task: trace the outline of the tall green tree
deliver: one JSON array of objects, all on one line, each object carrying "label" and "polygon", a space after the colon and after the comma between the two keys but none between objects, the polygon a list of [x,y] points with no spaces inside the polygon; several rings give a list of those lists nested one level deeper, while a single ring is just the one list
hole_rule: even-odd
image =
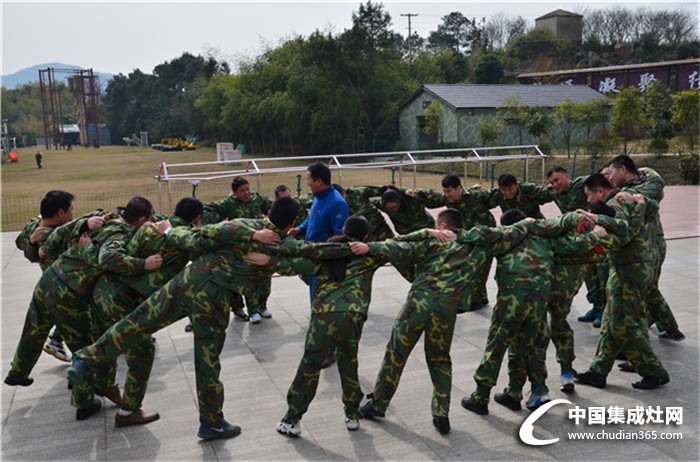
[{"label": "tall green tree", "polygon": [[559,128],[562,133],[564,143],[567,149],[567,157],[571,158],[571,143],[573,132],[580,119],[580,105],[576,103],[570,98],[567,97],[558,105],[553,108],[553,121]]},{"label": "tall green tree", "polygon": [[681,133],[685,139],[690,151],[694,151],[697,144],[697,139],[699,130],[698,123],[700,119],[700,91],[691,89],[679,92],[673,95],[673,104],[671,108],[672,122],[679,127]]},{"label": "tall green tree", "polygon": [[523,145],[523,133],[527,128],[530,118],[530,106],[523,102],[521,98],[516,96],[512,97],[505,97],[502,104],[497,107],[497,112],[502,118],[505,124],[513,127],[517,130],[519,138],[519,144]]},{"label": "tall green tree", "polygon": [[611,133],[615,136],[619,137],[623,140],[625,153],[627,153],[628,141],[637,138],[644,132],[645,126],[645,121],[643,115],[643,103],[637,86],[631,86],[623,89],[615,95],[610,126]]},{"label": "tall green tree", "polygon": [[474,72],[475,78],[475,83],[480,84],[499,84],[504,75],[504,67],[498,55],[491,53],[487,53],[480,56]]}]

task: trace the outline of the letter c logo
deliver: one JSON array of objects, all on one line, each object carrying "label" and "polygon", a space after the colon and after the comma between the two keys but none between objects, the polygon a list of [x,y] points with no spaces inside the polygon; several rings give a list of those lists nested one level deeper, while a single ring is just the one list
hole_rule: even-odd
[{"label": "letter c logo", "polygon": [[540,417],[552,407],[559,404],[572,404],[571,402],[565,399],[558,399],[549,402],[543,405],[531,414],[522,425],[519,432],[519,437],[525,444],[537,446],[549,445],[558,442],[559,438],[545,440],[536,439],[533,434],[534,424]]}]

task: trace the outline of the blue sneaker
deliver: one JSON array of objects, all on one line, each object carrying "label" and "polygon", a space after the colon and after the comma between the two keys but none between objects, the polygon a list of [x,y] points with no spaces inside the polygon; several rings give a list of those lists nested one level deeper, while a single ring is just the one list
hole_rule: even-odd
[{"label": "blue sneaker", "polygon": [[232,438],[238,436],[241,432],[241,428],[237,426],[229,424],[228,422],[222,419],[216,426],[200,425],[197,435],[200,438],[207,440]]},{"label": "blue sneaker", "polygon": [[89,372],[89,368],[85,362],[78,358],[74,357],[73,362],[71,366],[68,371],[68,381],[74,385],[80,386],[84,383]]},{"label": "blue sneaker", "polygon": [[601,312],[598,312],[594,321],[593,322],[593,327],[596,328],[600,328],[601,326],[603,314],[603,311],[599,311]]},{"label": "blue sneaker", "polygon": [[535,410],[544,404],[551,401],[551,399],[548,394],[538,395],[531,393],[526,403],[526,407],[531,410]]},{"label": "blue sneaker", "polygon": [[587,323],[594,322],[597,316],[597,313],[595,309],[591,309],[583,315],[578,317],[577,320],[580,322],[585,322]]},{"label": "blue sneaker", "polygon": [[574,373],[564,373],[560,375],[562,384],[560,390],[565,393],[573,393],[575,385],[574,384]]}]

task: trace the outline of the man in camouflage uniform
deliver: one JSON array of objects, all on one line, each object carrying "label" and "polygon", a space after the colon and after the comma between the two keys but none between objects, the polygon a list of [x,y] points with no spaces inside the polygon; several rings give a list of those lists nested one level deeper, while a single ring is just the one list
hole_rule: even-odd
[{"label": "man in camouflage uniform", "polygon": [[[416,197],[422,197],[427,208],[435,208],[444,206],[458,210],[462,214],[464,221],[464,229],[469,229],[478,225],[492,227],[496,226],[495,218],[491,212],[493,192],[484,190],[479,187],[475,188],[464,189],[458,176],[453,174],[443,176],[441,193],[431,190],[416,190]],[[487,264],[480,267],[479,271],[475,276],[477,283],[474,290],[467,293],[459,312],[478,310],[489,303],[486,285],[492,262],[487,262]]]},{"label": "man in camouflage uniform", "polygon": [[[651,227],[648,221],[659,210],[656,202],[641,195],[630,196],[627,192],[616,194],[608,181],[602,174],[594,174],[585,181],[584,186],[589,202],[604,201],[616,211],[616,216],[628,222],[628,231],[624,237],[619,237],[610,255],[610,273],[607,285],[607,302],[597,351],[588,371],[575,375],[576,380],[580,383],[602,388],[606,386],[606,379],[618,354],[622,352],[643,379],[632,384],[635,389],[652,389],[670,382],[669,375],[652,349],[649,338],[647,321],[644,304],[654,277],[654,259],[651,244]],[[607,216],[594,215],[595,219],[604,224],[610,220]]]},{"label": "man in camouflage uniform", "polygon": [[[560,166],[554,166],[547,174],[548,182],[547,187],[554,191],[553,199],[562,213],[572,212],[578,209],[587,209],[587,202],[583,184],[589,176],[580,176],[572,180],[566,170]],[[608,275],[608,263],[606,258],[598,262],[584,265],[581,269],[587,289],[587,301],[593,305],[589,311],[578,318],[578,322],[592,322],[594,327],[600,327],[606,300],[605,286]]]},{"label": "man in camouflage uniform", "polygon": [[553,201],[554,193],[548,188],[525,182],[518,182],[515,176],[510,173],[506,173],[499,176],[497,181],[498,187],[492,192],[490,206],[492,208],[499,206],[502,212],[514,209],[520,210],[528,217],[539,219],[543,219],[544,217],[540,210],[540,205]]},{"label": "man in camouflage uniform", "polygon": [[[224,388],[220,380],[220,356],[226,336],[230,300],[234,295],[254,291],[276,271],[287,274],[312,270],[313,264],[300,257],[343,257],[351,254],[339,244],[307,244],[287,236],[278,247],[270,248],[253,245],[253,241],[269,244],[278,243],[292,226],[298,208],[292,199],[287,198],[274,202],[268,219],[241,219],[189,230],[184,227],[169,228],[167,222],[158,224],[174,245],[192,252],[200,252],[218,243],[216,250],[205,252],[128,315],[108,329],[95,343],[75,352],[73,365],[69,371],[69,380],[76,384],[84,383],[90,379],[90,371],[94,366],[113,360],[125,351],[150,338],[151,334],[187,316],[191,319],[194,337],[195,368],[200,420],[199,437],[206,439],[232,438],[240,434],[240,428],[225,421],[223,415]],[[254,250],[272,253],[274,262],[267,266],[258,266],[244,260],[249,252]]]},{"label": "man in camouflage uniform", "polygon": [[[386,258],[379,256],[366,256],[361,258],[317,263],[314,269],[318,282],[317,292],[312,304],[312,312],[307,332],[303,357],[287,394],[288,411],[277,426],[277,432],[294,438],[301,433],[300,422],[316,393],[321,367],[332,341],[337,345],[337,358],[343,394],[346,427],[351,431],[357,430],[362,416],[359,408],[363,394],[359,383],[357,354],[363,326],[367,318],[371,295],[372,280],[376,270],[386,263]],[[370,229],[369,222],[362,216],[354,215],[349,217],[343,229],[343,236],[330,239],[334,242],[363,241],[367,239]]]},{"label": "man in camouflage uniform", "polygon": [[[115,273],[107,272],[98,279],[92,292],[93,306],[93,320],[98,336],[102,334],[110,327],[132,311],[149,296],[180,272],[187,264],[191,258],[190,254],[169,242],[150,222],[139,228],[128,242],[121,241],[121,250],[132,257],[145,259],[152,255],[160,255],[163,260],[163,266],[144,275],[121,276]],[[124,352],[128,369],[125,380],[121,408],[115,417],[115,426],[121,427],[148,423],[158,419],[159,414],[144,412],[141,408],[146,390],[145,385],[150,374],[155,354],[155,346],[150,337]],[[169,221],[173,227],[186,227],[199,225],[203,209],[201,202],[194,198],[185,197],[179,201]],[[100,249],[100,258],[105,258],[114,250],[115,244],[105,243]]]},{"label": "man in camouflage uniform", "polygon": [[337,184],[332,185],[338,190],[346,201],[348,205],[350,215],[362,216],[369,222],[369,240],[376,241],[382,241],[388,239],[393,238],[394,234],[388,225],[384,217],[376,206],[372,203],[371,199],[382,195],[387,188],[385,187],[363,186],[358,186],[350,188],[343,188]]},{"label": "man in camouflage uniform", "polygon": [[399,188],[392,187],[383,192],[381,197],[381,201],[373,200],[372,203],[378,209],[386,213],[390,219],[394,228],[398,234],[407,234],[411,232],[426,228],[434,228],[435,222],[431,214],[425,210],[425,202],[422,196],[415,197],[406,193],[410,190]]},{"label": "man in camouflage uniform", "polygon": [[[66,191],[52,190],[47,193],[40,203],[40,216],[31,219],[27,222],[15,241],[17,248],[23,251],[24,256],[31,262],[38,263],[43,273],[52,263],[54,259],[39,259],[39,249],[47,239],[50,233],[58,227],[64,225],[73,219],[74,196]],[[45,352],[62,361],[70,362],[70,355],[66,353],[61,334],[59,329],[55,328],[50,335],[43,348]]]},{"label": "man in camouflage uniform", "polygon": [[[368,418],[383,417],[396,390],[404,367],[410,353],[423,334],[426,360],[433,385],[432,408],[433,424],[442,435],[450,432],[449,411],[452,380],[450,351],[456,318],[461,300],[474,284],[473,275],[495,255],[507,251],[523,239],[527,232],[523,224],[504,230],[481,227],[461,232],[456,243],[442,244],[434,239],[426,239],[429,231],[423,230],[397,239],[407,242],[391,241],[367,243],[350,243],[357,254],[381,255],[389,259],[396,267],[416,266],[414,279],[403,307],[397,316],[375,384],[371,399],[362,406],[361,411]],[[462,224],[461,213],[452,209],[446,209],[438,215],[436,230],[460,229]],[[473,243],[484,243],[483,247]]]},{"label": "man in camouflage uniform", "polygon": [[[313,195],[309,193],[307,196],[301,197],[292,197],[292,193],[291,189],[286,184],[280,184],[274,189],[275,200],[291,196],[297,204],[299,208],[295,221],[297,223],[301,223],[305,221],[308,216],[309,209],[311,206],[313,199]],[[303,236],[297,236],[300,238]]]},{"label": "man in camouflage uniform", "polygon": [[[580,254],[590,252],[601,239],[596,233],[553,239],[548,239],[529,234],[516,246],[509,251],[498,256],[496,279],[498,287],[498,299],[494,309],[483,358],[474,375],[477,387],[470,397],[462,399],[462,406],[471,411],[483,415],[488,414],[488,405],[491,388],[496,384],[505,350],[509,348],[509,384],[503,392],[495,395],[495,401],[513,410],[521,410],[522,389],[528,375],[532,384],[532,390],[526,405],[528,409],[535,409],[550,400],[546,383],[547,371],[545,363],[546,348],[549,338],[546,311],[546,303],[550,293],[551,281],[551,269],[554,265],[553,257],[555,249],[562,254]],[[513,209],[503,214],[501,224],[505,226],[516,223],[527,218],[521,210]],[[600,227],[601,234],[606,234]]]},{"label": "man in camouflage uniform", "polygon": [[[232,193],[225,199],[205,204],[202,224],[217,223],[221,221],[239,218],[247,218],[258,219],[266,216],[270,209],[271,203],[270,199],[259,194],[251,192],[248,180],[242,177],[235,177],[231,184]],[[261,318],[269,318],[273,315],[267,307],[267,301],[271,292],[271,280],[264,284],[259,284],[258,291],[247,294],[244,302],[242,294],[235,296],[231,306],[235,319],[242,321],[250,320],[254,323],[259,323]],[[243,310],[247,305],[247,313]]]},{"label": "man in camouflage uniform", "polygon": [[[654,253],[654,278],[646,299],[646,304],[649,314],[650,324],[655,322],[661,333],[658,338],[679,341],[683,340],[685,336],[680,330],[677,322],[668,304],[659,289],[658,284],[666,252],[666,243],[660,217],[657,213],[651,220],[652,234],[652,249]],[[638,193],[648,198],[660,203],[664,196],[663,191],[665,184],[664,180],[657,172],[650,168],[638,169],[631,158],[621,154],[612,160],[608,168],[608,179],[614,187],[632,194]]]}]

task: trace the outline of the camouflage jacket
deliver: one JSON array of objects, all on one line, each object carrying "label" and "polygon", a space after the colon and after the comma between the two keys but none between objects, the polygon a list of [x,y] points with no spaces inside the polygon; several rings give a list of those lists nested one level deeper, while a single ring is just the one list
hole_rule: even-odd
[{"label": "camouflage jacket", "polygon": [[416,197],[410,197],[405,194],[406,189],[400,188],[396,190],[402,195],[402,204],[400,209],[396,212],[390,210],[383,207],[381,201],[377,200],[372,201],[373,205],[384,212],[388,215],[397,233],[402,234],[406,234],[424,228],[431,228],[435,226],[435,221],[431,214],[425,210],[425,199],[422,195],[416,194]]},{"label": "camouflage jacket", "polygon": [[217,223],[226,219],[247,218],[260,218],[267,214],[270,209],[272,201],[269,198],[262,196],[257,193],[252,193],[249,202],[243,202],[231,195],[223,199],[205,204],[202,219],[203,224]]},{"label": "camouflage jacket", "polygon": [[[144,259],[151,255],[160,254],[164,261],[160,268],[140,275],[129,275],[120,277],[121,281],[136,290],[145,298],[159,289],[182,270],[193,257],[190,253],[174,245],[163,235],[159,233],[153,225],[146,223],[133,235],[125,250],[130,256]],[[176,215],[168,218],[173,227],[189,227],[189,225]],[[212,250],[218,246],[213,245]]]},{"label": "camouflage jacket", "polygon": [[351,215],[362,215],[369,221],[370,240],[384,240],[390,238],[394,235],[383,216],[371,201],[372,197],[380,196],[386,188],[369,186],[357,186],[359,187],[348,188],[345,190],[346,194],[345,198]]},{"label": "camouflage jacket", "polygon": [[571,212],[577,209],[587,209],[587,200],[584,189],[583,183],[589,176],[580,176],[571,181],[568,190],[563,193],[559,193],[552,191],[554,201],[562,213]]},{"label": "camouflage jacket", "polygon": [[477,188],[464,189],[461,199],[454,202],[449,203],[442,192],[438,192],[433,190],[420,190],[415,193],[425,198],[426,207],[431,208],[435,208],[445,206],[459,211],[462,215],[464,222],[463,226],[465,230],[478,225],[493,227],[497,226],[494,216],[489,210],[496,205],[491,205],[493,193],[490,191]]},{"label": "camouflage jacket", "polygon": [[308,194],[307,196],[294,198],[294,200],[297,204],[299,208],[295,220],[295,226],[302,223],[307,219],[311,205],[313,201],[313,194]]},{"label": "camouflage jacket", "polygon": [[389,241],[369,243],[369,256],[382,255],[398,268],[415,265],[415,276],[408,295],[409,299],[430,305],[444,305],[456,311],[466,293],[473,289],[474,276],[494,256],[508,251],[526,236],[527,230],[523,224],[509,227],[497,228],[479,227],[469,231],[461,231],[457,241],[443,244],[429,237],[427,228]]},{"label": "camouflage jacket", "polygon": [[[314,263],[308,258],[341,258],[353,256],[347,244],[325,243],[310,243],[298,240],[290,236],[282,236],[279,229],[266,219],[238,219],[227,223],[207,225],[194,229],[172,228],[166,237],[177,246],[190,251],[200,252],[218,243],[217,249],[203,254],[192,263],[192,271],[235,293],[244,294],[254,291],[260,283],[270,278],[274,272],[287,275],[313,273]],[[263,229],[273,230],[283,238],[280,246],[264,246],[252,241],[253,232]],[[258,266],[243,260],[246,254],[252,251],[266,253],[273,257],[267,266]]]},{"label": "camouflage jacket", "polygon": [[489,207],[492,208],[499,206],[503,212],[513,209],[518,209],[522,211],[529,217],[540,219],[545,217],[540,210],[540,205],[553,201],[555,193],[547,188],[530,183],[523,182],[519,185],[515,198],[508,200],[497,188],[492,191]]},{"label": "camouflage jacket", "polygon": [[[75,293],[81,296],[88,296],[97,278],[107,270],[118,275],[142,274],[146,273],[145,264],[145,259],[131,257],[126,254],[126,247],[134,232],[133,226],[117,221],[107,221],[103,227],[97,230],[88,231],[92,241],[84,248],[79,247],[77,236],[71,241],[66,251],[60,254],[51,267],[57,277]],[[57,236],[63,227],[59,227],[55,232],[50,235],[43,248],[51,245],[51,241]],[[107,215],[107,219],[115,219],[114,214]]]},{"label": "camouflage jacket", "polygon": [[[615,190],[605,202],[616,211],[616,218],[624,220],[627,224],[626,232],[622,235],[612,236],[613,249],[609,254],[610,264],[619,265],[653,261],[651,234],[651,224],[646,220],[648,216],[658,212],[658,203],[645,197],[645,203],[639,204],[623,201],[614,197]],[[614,219],[610,217],[599,215],[598,219],[599,223],[607,228]]]},{"label": "camouflage jacket", "polygon": [[[659,204],[664,197],[664,191],[665,183],[662,177],[654,170],[650,168],[639,169],[639,179],[627,183],[620,190],[627,191],[633,194],[638,193],[643,195],[647,198],[654,200]],[[651,214],[650,219],[651,231],[653,236],[663,235],[664,233],[659,214]]]}]

